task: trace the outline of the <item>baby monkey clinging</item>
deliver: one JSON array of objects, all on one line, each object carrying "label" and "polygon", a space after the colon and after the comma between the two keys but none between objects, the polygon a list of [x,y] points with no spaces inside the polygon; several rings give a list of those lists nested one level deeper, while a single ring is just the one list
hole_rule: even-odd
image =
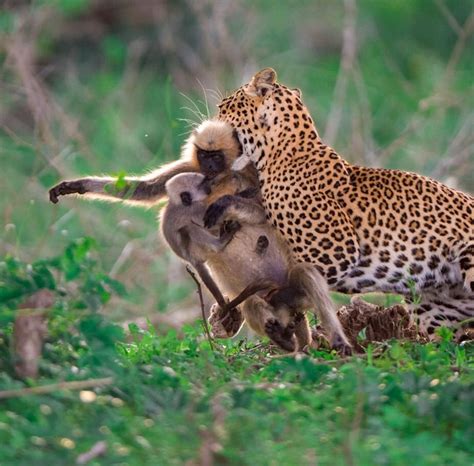
[{"label": "baby monkey clinging", "polygon": [[[216,262],[207,263],[219,287],[232,296],[251,283],[272,282],[272,287],[264,293],[258,293],[246,300],[242,306],[242,313],[250,327],[258,333],[267,335],[280,346],[289,351],[300,350],[311,343],[310,331],[305,311],[310,308],[315,312],[324,329],[332,347],[346,354],[350,353],[351,349],[334,309],[325,280],[312,264],[294,263],[288,247],[275,230],[266,220],[265,211],[258,198],[249,198],[237,195],[224,195],[209,207],[204,217],[204,224],[209,227],[219,226],[224,230],[227,223],[240,225]],[[210,321],[217,330],[221,330],[218,317],[221,312],[218,306],[214,306]]]},{"label": "baby monkey clinging", "polygon": [[[184,173],[175,176],[165,184],[169,200],[161,215],[161,232],[163,237],[175,254],[193,266],[208,289],[222,308],[232,316],[237,314],[236,306],[258,291],[268,288],[272,283],[259,282],[251,283],[244,289],[239,290],[239,294],[228,304],[209,272],[207,264],[218,263],[226,259],[226,247],[233,238],[234,231],[230,229],[218,235],[213,234],[203,226],[203,218],[207,206],[204,201],[209,193],[209,189],[206,184],[204,175],[197,173]],[[240,328],[241,322],[236,323],[234,318],[235,333]]]},{"label": "baby monkey clinging", "polygon": [[[161,223],[163,236],[176,254],[193,265],[217,300],[217,305],[213,306],[210,320],[215,336],[222,337],[233,336],[239,329],[245,318],[250,327],[258,333],[267,336],[284,349],[291,351],[302,348],[310,344],[311,336],[305,315],[300,312],[297,319],[292,307],[287,308],[281,305],[273,306],[255,292],[264,291],[264,297],[271,289],[279,289],[280,285],[286,282],[287,264],[279,243],[272,235],[273,227],[265,222],[265,214],[262,207],[250,200],[242,198],[242,203],[246,206],[244,215],[238,215],[238,211],[228,210],[234,214],[227,225],[223,223],[219,229],[220,233],[216,237],[203,226],[203,219],[206,207],[203,185],[204,178],[201,174],[185,173],[174,177],[165,184],[169,198],[168,206],[164,210]],[[236,307],[238,302],[228,307],[225,299],[219,297],[220,289],[235,302],[236,297],[240,301],[239,295],[245,295],[241,313]],[[298,341],[295,349],[294,334]]]}]

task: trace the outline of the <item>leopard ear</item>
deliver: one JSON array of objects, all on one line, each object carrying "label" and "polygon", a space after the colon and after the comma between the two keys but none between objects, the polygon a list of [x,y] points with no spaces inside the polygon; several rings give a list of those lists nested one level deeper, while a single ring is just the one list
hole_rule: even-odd
[{"label": "leopard ear", "polygon": [[253,76],[252,81],[256,83],[264,83],[269,85],[273,85],[276,81],[277,77],[277,75],[274,69],[270,68],[264,68]]},{"label": "leopard ear", "polygon": [[268,93],[268,92],[272,90],[277,78],[276,72],[271,68],[265,68],[254,75],[248,85],[246,89],[246,93],[253,96],[265,97]]},{"label": "leopard ear", "polygon": [[302,91],[298,88],[294,88],[290,90],[297,95],[301,100],[302,96]]}]

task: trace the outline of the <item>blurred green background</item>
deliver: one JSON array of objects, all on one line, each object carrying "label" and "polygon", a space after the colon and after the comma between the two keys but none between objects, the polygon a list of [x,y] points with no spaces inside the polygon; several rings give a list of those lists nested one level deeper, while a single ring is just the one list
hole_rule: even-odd
[{"label": "blurred green background", "polygon": [[[54,205],[48,202],[48,189],[62,179],[92,174],[143,173],[179,156],[181,145],[194,124],[214,113],[220,97],[248,80],[254,72],[269,65],[276,69],[281,82],[300,89],[324,139],[352,163],[411,170],[432,176],[467,192],[473,192],[474,114],[474,4],[472,0],[218,0],[0,0],[0,213],[0,396],[13,389],[13,398],[0,400],[0,464],[10,466],[79,464],[83,453],[98,445],[107,449],[105,455],[87,462],[91,465],[275,466],[462,465],[473,463],[473,345],[457,345],[445,328],[438,343],[392,341],[369,345],[363,355],[344,359],[323,349],[313,350],[310,357],[275,357],[266,343],[232,339],[209,345],[199,322],[182,326],[200,315],[193,283],[157,235],[157,209],[148,210],[71,198]],[[48,333],[38,360],[38,381],[18,374],[18,308],[37,288],[50,288],[56,303],[46,314]],[[90,382],[88,390],[59,390],[56,383]],[[36,333],[25,327],[23,346],[27,348]],[[49,387],[46,393],[28,396],[28,387]],[[137,324],[147,317],[157,326],[141,330]]]},{"label": "blurred green background", "polygon": [[34,1],[6,0],[0,14],[0,146],[2,235],[0,241],[0,255],[11,254],[27,261],[59,253],[73,239],[84,236],[95,237],[102,267],[128,287],[129,300],[110,300],[106,309],[115,319],[163,315],[155,311],[182,310],[175,318],[188,319],[187,309],[196,308],[192,281],[185,274],[181,263],[170,255],[157,233],[156,211],[69,198],[54,206],[47,201],[47,189],[61,179],[91,174],[142,173],[179,156],[180,148],[193,124],[214,113],[220,97],[246,81],[256,70],[269,65],[277,70],[281,83],[300,88],[323,138],[352,163],[410,170],[431,176],[467,192],[473,192],[474,110],[474,20],[472,0],[348,0],[344,1],[196,0],[38,0]]}]

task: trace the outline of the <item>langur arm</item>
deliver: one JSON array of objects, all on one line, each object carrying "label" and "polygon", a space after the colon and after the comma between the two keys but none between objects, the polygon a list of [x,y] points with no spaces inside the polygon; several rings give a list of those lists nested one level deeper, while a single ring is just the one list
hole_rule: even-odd
[{"label": "langur arm", "polygon": [[200,261],[205,262],[208,258],[209,254],[220,253],[233,238],[235,231],[229,231],[225,232],[219,236],[214,235],[205,228],[196,224],[190,224],[180,230],[181,234],[186,234],[189,238],[188,242],[190,251],[190,257],[199,257]]},{"label": "langur arm", "polygon": [[254,200],[239,196],[225,195],[209,206],[204,216],[204,224],[208,229],[214,226],[219,222],[231,219],[244,224],[263,224],[266,220],[266,214],[264,208],[259,203]]},{"label": "langur arm", "polygon": [[[220,307],[225,308],[227,307],[225,298],[206,267],[205,263],[210,253],[215,253],[221,251],[224,246],[224,240],[213,235],[204,228],[197,225],[191,224],[178,229],[173,236],[165,237],[174,251],[182,258],[189,262],[194,268],[198,274],[201,280],[208,289]],[[168,239],[173,238],[171,243]]]},{"label": "langur arm", "polygon": [[150,204],[155,203],[166,196],[166,191],[165,186],[166,182],[174,176],[184,172],[197,172],[198,168],[191,161],[185,160],[179,160],[165,165],[147,175],[139,177],[89,177],[73,180],[63,181],[49,190],[49,196],[51,203],[58,203],[58,197],[66,195],[75,194],[83,195],[89,198],[101,199],[113,202],[123,202],[133,204]]}]

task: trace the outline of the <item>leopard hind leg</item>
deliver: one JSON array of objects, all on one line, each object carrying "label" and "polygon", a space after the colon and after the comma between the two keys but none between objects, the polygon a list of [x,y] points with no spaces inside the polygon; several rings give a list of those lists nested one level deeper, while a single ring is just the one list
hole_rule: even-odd
[{"label": "leopard hind leg", "polygon": [[463,321],[468,325],[472,324],[471,318],[474,318],[474,294],[467,293],[459,286],[456,290],[439,290],[421,295],[419,300],[408,304],[411,316],[418,326],[419,332],[431,339],[436,339],[436,329],[443,326],[452,328],[456,330],[462,331]]}]

